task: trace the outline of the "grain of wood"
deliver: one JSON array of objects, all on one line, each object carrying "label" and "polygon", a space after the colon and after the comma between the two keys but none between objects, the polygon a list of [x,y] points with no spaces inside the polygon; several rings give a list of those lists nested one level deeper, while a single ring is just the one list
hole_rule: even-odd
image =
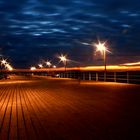
[{"label": "grain of wood", "polygon": [[136,139],[140,138],[140,119],[140,108],[139,110],[140,102],[140,86],[134,85],[124,84],[100,83],[98,84],[93,82],[92,84],[81,82],[79,85],[79,81],[68,79],[63,79],[27,78],[17,76],[7,81],[0,82],[0,140],[68,140],[94,140],[92,139],[101,140],[101,139],[108,140],[119,140],[131,138],[132,139]]}]

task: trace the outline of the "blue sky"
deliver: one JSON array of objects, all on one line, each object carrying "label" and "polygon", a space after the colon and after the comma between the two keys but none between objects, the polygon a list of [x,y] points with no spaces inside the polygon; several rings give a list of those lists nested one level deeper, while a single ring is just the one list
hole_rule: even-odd
[{"label": "blue sky", "polygon": [[107,46],[113,52],[110,54],[108,54],[108,64],[116,64],[128,62],[140,61],[140,4],[139,0],[19,0],[0,0],[0,50],[2,55],[10,59],[10,60],[14,65],[16,67],[28,67],[35,64],[39,63],[39,61],[44,60],[51,59],[53,63],[57,64],[57,60],[56,56],[61,53],[68,54],[68,58],[81,63],[74,63],[69,65],[102,65],[102,56],[98,55],[95,55],[95,49],[91,46],[85,46],[80,42],[86,42],[88,43],[97,42],[98,39],[103,40],[107,40]]}]

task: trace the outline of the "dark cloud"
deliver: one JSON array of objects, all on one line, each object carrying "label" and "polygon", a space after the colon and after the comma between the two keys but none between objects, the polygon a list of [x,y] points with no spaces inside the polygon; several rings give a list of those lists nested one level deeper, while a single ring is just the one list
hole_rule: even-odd
[{"label": "dark cloud", "polygon": [[[99,62],[92,55],[93,51],[92,47],[83,46],[78,42],[82,42],[86,41],[90,43],[98,38],[105,40],[105,39],[109,40],[110,46],[114,54],[120,52],[121,52],[121,59],[124,55],[124,59],[128,60],[128,53],[130,56],[130,60],[132,57],[134,62],[134,57],[140,50],[139,46],[140,46],[139,40],[140,32],[140,13],[139,6],[140,8],[139,0],[74,0],[11,0],[0,0],[0,32],[1,30],[0,38],[1,52],[11,58],[15,62],[15,66],[19,67],[21,66],[25,67],[30,65],[32,63],[36,63],[37,59],[42,58],[52,58],[55,54],[60,53],[68,53],[71,58],[77,61],[81,61],[85,64],[96,64]],[[111,59],[110,63],[118,63],[117,59]],[[138,60],[138,57],[135,58]]]}]

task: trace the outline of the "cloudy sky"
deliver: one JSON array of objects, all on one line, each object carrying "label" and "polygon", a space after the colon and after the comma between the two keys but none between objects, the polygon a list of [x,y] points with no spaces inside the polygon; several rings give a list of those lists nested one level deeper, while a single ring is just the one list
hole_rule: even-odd
[{"label": "cloudy sky", "polygon": [[0,0],[0,52],[4,57],[8,58],[15,67],[29,67],[38,63],[42,60],[50,59],[53,63],[57,64],[57,56],[62,53],[67,54],[69,58],[75,61],[70,64],[75,66],[84,65],[102,65],[102,56],[98,54],[95,54],[95,47],[83,45],[82,42],[86,42],[91,44],[99,39],[103,41],[107,40],[107,45],[112,53],[108,54],[107,64],[118,64],[127,62],[131,62],[140,61],[140,4],[139,0]]}]

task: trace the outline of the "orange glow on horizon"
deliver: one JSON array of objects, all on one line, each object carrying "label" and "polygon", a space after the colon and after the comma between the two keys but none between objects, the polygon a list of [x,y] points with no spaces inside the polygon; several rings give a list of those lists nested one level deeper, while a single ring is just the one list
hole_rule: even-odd
[{"label": "orange glow on horizon", "polygon": [[[134,67],[127,66],[121,65],[123,66],[117,65],[108,65],[110,66],[106,66],[107,70],[134,70],[139,69],[140,71],[140,66],[132,66]],[[82,67],[81,69],[86,70],[104,70],[104,66],[90,66],[86,67]]]},{"label": "orange glow on horizon", "polygon": [[[130,66],[124,65],[108,65],[107,67],[106,65],[106,70],[109,71],[140,71],[140,66],[132,66],[128,65]],[[67,71],[77,70],[80,71],[104,71],[104,66],[86,66],[84,67],[67,67]],[[17,72],[21,71],[19,72],[23,72],[26,71],[27,72],[31,70],[32,71],[43,72],[48,71],[48,69],[48,68],[44,68],[42,69],[34,67],[29,68],[31,69],[13,69],[13,71]],[[51,67],[53,68],[49,68],[49,72],[50,71],[55,71],[53,72],[58,71],[64,71],[64,67]],[[8,70],[4,70],[2,71],[6,71]]]}]

